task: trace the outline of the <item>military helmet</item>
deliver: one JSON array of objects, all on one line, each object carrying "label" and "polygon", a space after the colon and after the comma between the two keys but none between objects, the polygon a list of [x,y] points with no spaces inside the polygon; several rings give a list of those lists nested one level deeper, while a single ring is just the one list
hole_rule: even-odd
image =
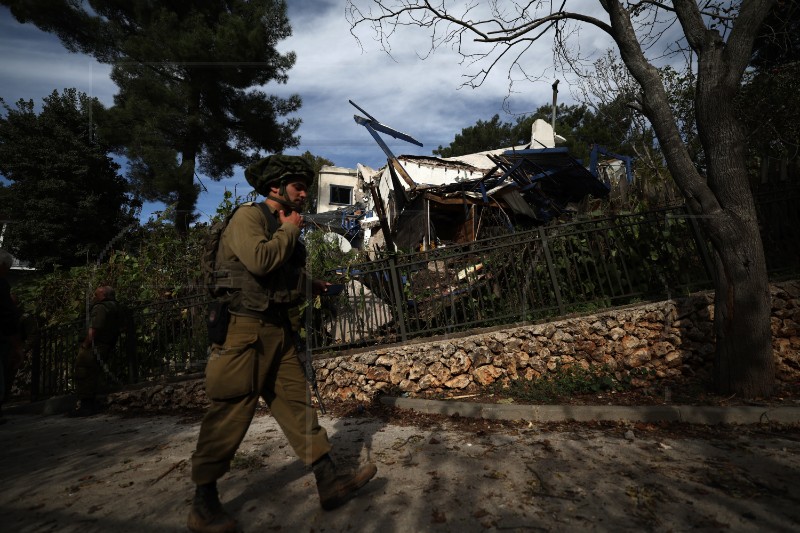
[{"label": "military helmet", "polygon": [[264,158],[252,164],[245,169],[245,177],[247,181],[259,194],[267,196],[271,185],[282,185],[294,181],[302,181],[309,187],[313,181],[315,173],[313,169],[307,161],[301,157],[279,154],[275,154]]}]

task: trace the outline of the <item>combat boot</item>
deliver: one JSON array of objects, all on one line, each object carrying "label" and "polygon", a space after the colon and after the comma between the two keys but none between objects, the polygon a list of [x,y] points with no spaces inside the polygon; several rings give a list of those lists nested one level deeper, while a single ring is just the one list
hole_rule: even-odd
[{"label": "combat boot", "polygon": [[216,482],[197,486],[187,523],[188,530],[199,533],[232,533],[236,531],[237,523],[223,508],[219,499]]},{"label": "combat boot", "polygon": [[377,472],[376,464],[367,463],[352,473],[339,473],[332,459],[327,454],[314,463],[313,470],[316,478],[318,491],[321,505],[324,510],[332,510],[345,503],[354,492],[366,484]]}]

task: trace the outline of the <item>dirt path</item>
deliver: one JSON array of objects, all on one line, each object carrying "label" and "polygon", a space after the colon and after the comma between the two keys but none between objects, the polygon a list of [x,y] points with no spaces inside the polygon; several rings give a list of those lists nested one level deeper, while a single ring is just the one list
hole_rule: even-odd
[{"label": "dirt path", "polygon": [[[334,513],[319,509],[313,476],[296,460],[271,416],[257,416],[230,473],[219,482],[224,503],[240,522],[243,531],[347,532],[609,531],[797,531],[800,527],[800,429],[771,428],[722,431],[662,431],[646,426],[493,426],[488,422],[479,429],[454,421],[426,419],[417,426],[395,425],[374,417],[342,418],[322,417],[342,462],[370,459],[378,464],[378,475],[356,498]],[[128,418],[106,415],[76,420],[58,416],[11,415],[0,429],[2,491],[0,502],[3,530],[18,532],[137,532],[183,531],[192,488],[189,476],[189,458],[194,447],[199,421],[175,416]]]}]

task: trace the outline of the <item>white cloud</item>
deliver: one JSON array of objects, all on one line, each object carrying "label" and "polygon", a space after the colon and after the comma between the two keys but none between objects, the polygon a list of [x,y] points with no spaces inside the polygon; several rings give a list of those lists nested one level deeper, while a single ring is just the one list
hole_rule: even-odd
[{"label": "white cloud", "polygon": [[[280,94],[298,93],[303,99],[300,153],[306,149],[344,166],[355,166],[356,161],[375,166],[385,162],[384,156],[369,134],[352,120],[352,114],[361,114],[347,103],[353,100],[380,121],[413,136],[425,144],[422,149],[384,136],[389,147],[399,153],[430,154],[437,146],[449,144],[462,129],[498,114],[506,121],[514,119],[504,111],[504,102],[512,114],[530,113],[553,99],[551,85],[556,77],[550,40],[544,38],[525,58],[525,72],[544,75],[540,81],[516,84],[508,102],[510,56],[499,63],[478,89],[462,87],[468,73],[475,73],[487,64],[470,64],[448,44],[431,51],[430,32],[414,27],[398,28],[391,41],[391,57],[380,49],[367,27],[357,31],[361,47],[352,34],[341,4],[327,3],[316,10],[311,18],[306,10],[294,10],[298,17],[292,17],[293,36],[280,44],[280,50],[296,52],[298,60],[289,74],[289,84],[277,88]],[[611,43],[591,27],[581,29],[582,41],[591,43],[590,50],[601,54]],[[560,102],[572,101],[562,79]],[[465,50],[483,50],[486,45],[464,42]],[[584,10],[589,4],[597,12],[597,4],[582,2]],[[473,12],[474,19],[481,15]]]},{"label": "white cloud", "polygon": [[103,65],[86,55],[69,53],[65,50],[56,37],[45,33],[30,24],[21,25],[12,18],[7,8],[1,7],[0,15],[0,55],[3,59],[0,63],[0,95],[8,104],[20,99],[31,100],[40,108],[42,98],[48,96],[55,90],[61,91],[65,88],[76,88],[80,91],[98,98],[105,106],[113,105],[113,95],[118,91],[109,77],[111,69],[110,65]]}]

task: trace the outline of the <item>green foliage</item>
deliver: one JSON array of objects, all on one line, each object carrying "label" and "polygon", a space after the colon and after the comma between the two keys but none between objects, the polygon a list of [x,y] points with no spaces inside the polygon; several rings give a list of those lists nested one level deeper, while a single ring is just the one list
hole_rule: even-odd
[{"label": "green foliage", "polygon": [[475,125],[464,128],[460,134],[456,134],[455,139],[448,147],[440,146],[431,153],[444,158],[457,156],[511,146],[512,124],[500,122],[500,117],[496,114],[488,121],[478,120]]},{"label": "green foliage", "polygon": [[338,241],[326,239],[327,232],[317,230],[305,233],[304,240],[307,252],[307,269],[314,279],[325,279],[330,276],[330,271],[340,268],[346,267],[354,262],[358,256],[358,252],[354,250],[347,252],[342,252],[338,244]]},{"label": "green foliage", "polygon": [[497,382],[490,387],[493,392],[523,402],[535,402],[546,403],[567,400],[571,395],[578,394],[597,393],[609,391],[621,391],[630,389],[630,378],[618,380],[607,365],[590,365],[588,369],[577,365],[559,367],[553,372],[533,380],[514,380],[504,384]]},{"label": "green foliage", "polygon": [[777,175],[776,168],[769,169],[769,159],[789,161],[796,160],[800,155],[800,62],[796,61],[782,66],[752,72],[748,77],[740,95],[739,104],[748,135],[748,146],[751,156],[752,173],[755,179],[760,179],[759,172],[765,167]]},{"label": "green foliage", "polygon": [[[641,88],[615,52],[609,50],[593,64],[591,75],[583,77],[584,99],[589,102],[595,118],[593,128],[602,132],[607,140],[596,140],[614,153],[635,156],[633,166],[635,180],[627,202],[610,202],[607,209],[624,208],[642,210],[648,209],[648,205],[669,205],[679,200],[680,196],[666,166],[665,159],[651,124],[641,111]],[[690,73],[666,67],[659,70],[665,87],[668,103],[675,115],[680,134],[690,153],[690,157],[700,166],[701,153],[697,137],[694,116],[694,84],[696,80]]]},{"label": "green foliage", "polygon": [[40,325],[64,324],[85,317],[88,303],[91,299],[94,289],[91,282],[92,278],[92,273],[88,267],[74,267],[67,270],[56,270],[50,273],[26,278],[18,284],[12,287],[12,291],[18,296],[20,304],[25,310],[41,318]]},{"label": "green foliage", "polygon": [[[587,162],[592,145],[598,144],[623,155],[633,155],[633,150],[625,142],[624,132],[631,120],[631,110],[626,107],[620,99],[611,103],[601,105],[593,111],[583,105],[572,105],[558,104],[556,112],[556,133],[566,139],[566,143],[558,145],[567,148],[574,157]],[[550,123],[552,119],[552,105],[545,105],[540,107],[532,114],[516,118],[515,123],[501,122],[498,114],[488,121],[478,120],[475,125],[463,129],[448,147],[439,146],[432,154],[442,157],[451,157],[500,148],[525,145],[531,142],[533,124],[538,118]],[[541,146],[531,146],[531,148],[541,148]]]},{"label": "green foliage", "polygon": [[[781,182],[784,186],[796,181],[800,170],[800,67],[800,1],[776,2],[763,24],[755,43],[751,70],[745,73],[744,82],[737,103],[747,136],[748,162],[752,184],[761,184]],[[770,237],[762,233],[762,238],[766,238],[765,250],[770,258],[768,262],[783,254],[792,255],[791,247],[769,245]],[[770,208],[771,215],[787,224],[785,215]],[[772,217],[760,215],[760,224],[763,230],[765,222]]]},{"label": "green foliage", "polygon": [[36,114],[33,101],[19,100],[13,109],[0,98],[4,116],[0,115],[0,173],[12,182],[0,197],[0,211],[12,221],[8,226],[4,241],[14,255],[41,270],[51,271],[59,266],[67,268],[94,262],[121,231],[136,225],[131,200],[127,195],[127,183],[117,174],[119,167],[109,155],[111,147],[98,132],[97,118],[103,116],[103,108],[97,99],[72,89],[66,89],[60,94],[56,91],[44,99],[41,112]]},{"label": "green foliage", "polygon": [[27,278],[14,289],[25,308],[42,317],[45,324],[63,323],[84,317],[95,288],[102,284],[112,285],[116,289],[117,299],[131,305],[141,302],[152,302],[184,296],[196,293],[200,271],[199,256],[205,226],[193,227],[185,238],[180,238],[172,226],[163,220],[171,215],[168,209],[159,219],[152,219],[142,226],[125,233],[99,262],[85,266],[62,269]]},{"label": "green foliage", "polygon": [[236,207],[244,203],[249,202],[257,201],[258,195],[255,191],[251,191],[248,195],[244,196],[235,193],[226,189],[223,194],[223,198],[215,211],[215,215],[210,220],[207,227],[209,227],[215,223],[224,219],[232,214]]},{"label": "green foliage", "polygon": [[[142,302],[153,303],[201,293],[201,268],[200,259],[204,242],[211,224],[227,216],[240,204],[255,199],[252,195],[242,196],[226,190],[209,224],[195,224],[183,238],[176,233],[171,223],[173,206],[168,207],[158,218],[152,218],[146,223],[122,233],[111,248],[97,262],[84,266],[62,269],[29,277],[13,288],[24,306],[44,319],[47,324],[65,323],[83,317],[94,290],[99,284],[109,284],[115,287],[118,299],[133,305]],[[305,237],[311,271],[314,277],[322,279],[327,271],[351,263],[358,254],[354,251],[343,254],[335,242],[324,240],[324,232],[308,232]]]},{"label": "green foliage", "polygon": [[[488,121],[478,120],[475,125],[464,128],[460,134],[456,134],[454,141],[447,147],[440,146],[432,153],[441,157],[451,157],[508,147],[525,145],[531,143],[532,126],[536,119],[542,119],[550,123],[552,112],[552,106],[542,106],[533,114],[517,118],[514,123],[501,122],[499,115],[495,115]],[[579,140],[579,132],[586,118],[591,115],[585,106],[568,106],[560,103],[557,108],[556,132],[567,139],[566,147],[573,153],[578,149],[578,157],[589,154],[584,141]],[[535,149],[542,146],[530,146]]]},{"label": "green foliage", "polygon": [[[347,267],[355,262],[358,255],[357,251],[342,252],[336,240],[325,239],[328,232],[318,230],[314,231],[306,231],[303,238],[307,254],[306,269],[312,279],[324,280],[336,283],[347,282],[332,272]],[[313,311],[312,323],[321,324],[330,319],[334,308],[343,313],[359,312],[352,308],[350,303],[340,297],[328,297],[324,298],[317,296],[310,302],[302,302],[297,310],[301,324],[305,324],[307,310],[308,305],[313,305]],[[308,338],[305,325],[299,329],[299,333],[304,342]]]},{"label": "green foliage", "polygon": [[198,194],[195,178],[197,170],[215,180],[232,177],[235,165],[245,166],[261,157],[262,152],[277,153],[299,144],[295,134],[301,121],[296,118],[279,121],[299,109],[302,101],[297,94],[284,98],[268,94],[259,89],[271,82],[285,83],[296,58],[294,52],[278,53],[277,44],[291,35],[285,3],[272,0],[228,0],[153,2],[149,0],[93,0],[77,3],[71,0],[26,0],[8,2],[16,19],[33,23],[43,30],[56,34],[68,49],[93,55],[98,61],[112,64],[111,78],[119,88],[106,132],[131,163],[129,177],[146,199],[176,203],[175,226],[179,232],[187,232]]},{"label": "green foliage", "polygon": [[[599,222],[604,231],[595,233],[589,231],[571,232],[567,226],[556,239],[559,231],[555,229],[549,241],[551,253],[563,300],[579,305],[570,309],[574,312],[588,310],[581,305],[592,302],[603,307],[627,302],[628,298],[638,295],[669,294],[675,291],[688,291],[693,280],[705,280],[705,273],[687,220],[683,218],[661,218],[644,214],[633,214]],[[616,295],[625,301],[610,301],[611,295]],[[592,223],[587,221],[582,228],[588,230]]]},{"label": "green foliage", "polygon": [[170,223],[165,222],[165,217],[171,217],[171,212],[167,210],[157,219],[152,219],[140,230],[131,237],[125,247],[110,256],[107,264],[98,266],[108,270],[99,272],[119,285],[118,293],[124,294],[129,301],[148,301],[185,296],[197,293],[200,273],[200,256],[206,226],[200,225],[193,226],[183,238],[179,237]]},{"label": "green foliage", "polygon": [[[689,221],[673,211],[631,215],[548,226],[545,232],[547,251],[537,230],[518,233],[469,252],[469,247],[441,249],[426,253],[425,263],[421,256],[404,256],[399,267],[405,298],[415,303],[408,314],[414,330],[441,329],[479,324],[485,326],[506,324],[514,320],[538,320],[567,313],[592,313],[612,306],[625,305],[657,297],[675,297],[708,286],[708,275],[698,252]],[[374,266],[363,265],[355,268],[365,272]]]}]

